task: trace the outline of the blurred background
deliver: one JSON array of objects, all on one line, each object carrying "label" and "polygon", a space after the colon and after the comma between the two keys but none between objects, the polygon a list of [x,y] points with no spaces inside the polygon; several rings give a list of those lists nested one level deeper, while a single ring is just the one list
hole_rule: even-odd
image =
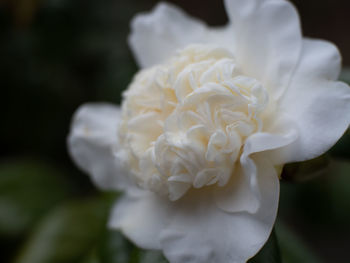
[{"label": "blurred background", "polygon": [[[159,253],[138,250],[117,232],[108,230],[105,226],[109,210],[118,194],[100,192],[91,183],[88,177],[80,172],[67,155],[66,140],[72,115],[79,105],[86,102],[104,101],[119,104],[121,91],[126,88],[137,68],[126,42],[131,18],[140,11],[151,10],[156,0],[0,0],[0,85],[1,89],[0,184],[0,262],[19,263],[83,263],[166,262]],[[279,262],[280,256],[285,263],[313,262],[350,263],[350,134],[346,133],[343,138],[329,153],[315,160],[300,164],[288,165],[283,172],[280,207],[275,233],[261,253],[250,262]],[[293,0],[302,18],[303,31],[306,36],[326,39],[337,44],[344,58],[344,66],[350,66],[350,2],[346,0]],[[224,25],[227,21],[222,1],[171,0],[190,14],[206,21],[211,25]],[[350,82],[350,76],[345,70],[341,79]],[[261,261],[267,257],[275,257],[274,261]]]}]

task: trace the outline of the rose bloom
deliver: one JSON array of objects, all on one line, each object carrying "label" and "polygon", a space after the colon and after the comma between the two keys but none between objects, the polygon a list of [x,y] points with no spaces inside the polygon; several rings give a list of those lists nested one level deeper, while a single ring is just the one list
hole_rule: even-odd
[{"label": "rose bloom", "polygon": [[260,250],[270,235],[276,216],[279,197],[279,174],[284,163],[308,160],[324,153],[338,140],[347,128],[350,120],[350,88],[344,83],[337,81],[341,67],[341,58],[336,46],[324,41],[302,38],[298,14],[292,4],[283,0],[226,0],[225,5],[230,23],[222,28],[210,28],[204,23],[187,15],[179,9],[169,4],[159,4],[149,13],[138,15],[133,19],[129,44],[141,68],[124,94],[122,107],[105,104],[88,104],[80,107],[74,117],[69,138],[69,149],[72,157],[79,167],[91,176],[95,183],[103,189],[121,190],[125,193],[117,202],[111,214],[109,226],[120,230],[137,245],[146,249],[162,250],[168,260],[173,263],[190,262],[214,262],[218,263],[245,262]]}]

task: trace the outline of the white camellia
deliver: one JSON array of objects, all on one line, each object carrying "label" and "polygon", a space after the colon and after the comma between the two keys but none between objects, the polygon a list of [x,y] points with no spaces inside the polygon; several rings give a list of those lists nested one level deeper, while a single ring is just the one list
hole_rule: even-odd
[{"label": "white camellia", "polygon": [[220,28],[210,28],[200,21],[190,17],[172,5],[160,4],[150,13],[138,15],[133,21],[129,43],[141,68],[124,95],[122,108],[106,104],[84,104],[75,114],[69,139],[69,149],[74,160],[101,188],[125,191],[115,206],[110,219],[110,226],[120,230],[137,245],[146,249],[162,250],[170,263],[216,263],[245,262],[260,250],[268,238],[276,218],[279,196],[279,174],[284,163],[313,159],[328,150],[343,134],[350,122],[350,89],[346,84],[336,81],[339,75],[341,58],[336,47],[328,42],[302,38],[298,14],[289,2],[282,0],[226,0],[225,4],[230,22],[228,26]]}]

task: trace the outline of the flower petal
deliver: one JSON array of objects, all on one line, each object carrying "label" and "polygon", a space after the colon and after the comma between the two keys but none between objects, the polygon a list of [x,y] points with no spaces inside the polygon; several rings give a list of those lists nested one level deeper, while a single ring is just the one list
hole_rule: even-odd
[{"label": "flower petal", "polygon": [[316,40],[305,40],[302,57],[290,87],[280,102],[281,109],[289,115],[297,125],[299,135],[299,139],[294,143],[282,149],[275,152],[275,156],[284,156],[284,162],[302,161],[314,158],[320,155],[329,149],[342,135],[348,127],[350,122],[350,89],[348,85],[344,83],[335,81],[338,77],[340,69],[340,56],[336,47],[332,44],[324,41]]},{"label": "flower petal", "polygon": [[[261,191],[261,186],[258,182],[261,170],[266,169],[262,167],[258,167],[255,161],[256,157],[253,157],[253,154],[262,153],[261,155],[266,155],[266,151],[269,151],[283,147],[292,143],[297,139],[297,130],[285,120],[276,120],[276,124],[271,126],[270,133],[257,133],[251,136],[246,140],[242,156],[240,160],[241,164],[235,172],[228,185],[223,188],[216,191],[215,194],[218,206],[225,211],[230,212],[240,212],[245,211],[254,214],[259,208],[262,196],[266,193]],[[270,158],[265,161],[271,166],[278,164],[274,159]],[[265,162],[264,165],[268,165]],[[272,155],[269,154],[268,157]]]},{"label": "flower petal", "polygon": [[297,131],[290,122],[281,116],[280,119],[276,119],[274,124],[270,127],[269,132],[264,132],[256,133],[247,138],[240,160],[240,165],[230,182],[228,186],[216,192],[216,198],[218,206],[225,211],[230,212],[237,212],[244,211],[253,214],[259,209],[264,193],[261,189],[264,188],[259,183],[260,172],[266,168],[257,166],[255,159],[260,156],[267,156],[266,161],[267,163],[263,163],[264,166],[268,165],[272,166],[280,163],[271,158],[267,158],[272,155],[265,153],[283,147],[294,142],[297,138]]},{"label": "flower petal", "polygon": [[292,4],[287,1],[279,0],[225,0],[226,7],[230,20],[233,25],[235,37],[235,55],[240,65],[243,69],[246,75],[254,77],[263,83],[268,90],[272,90],[271,94],[277,99],[283,94],[284,90],[288,85],[300,55],[302,39],[299,18],[297,12]]},{"label": "flower petal", "polygon": [[119,198],[114,208],[110,217],[109,224],[110,228],[119,229],[132,241],[138,246],[145,249],[161,249],[161,246],[159,238],[159,233],[164,227],[165,223],[168,219],[168,205],[170,201],[158,196],[151,192],[134,188],[129,190],[126,194]]},{"label": "flower petal", "polygon": [[129,44],[133,52],[138,63],[142,67],[148,67],[165,61],[173,55],[174,55],[176,50],[183,48],[190,44],[211,43],[215,43],[224,46],[228,46],[232,48],[233,40],[232,28],[228,27],[218,28],[211,30],[201,21],[191,17],[175,6],[167,3],[160,3],[149,13],[140,14],[135,17],[131,23],[132,31],[129,37]]},{"label": "flower petal", "polygon": [[113,155],[112,149],[117,143],[117,128],[120,116],[120,111],[117,107],[107,104],[85,104],[78,109],[73,118],[71,129],[68,139],[68,147],[70,154],[77,165],[85,172],[92,176],[93,181],[100,187],[104,189],[122,189],[127,183],[127,179],[122,170],[119,162]]},{"label": "flower petal", "polygon": [[241,263],[245,262],[259,251],[268,238],[275,220],[278,205],[279,191],[279,182],[274,168],[265,164],[264,160],[260,159],[257,163],[259,167],[264,167],[259,174],[259,183],[262,187],[261,192],[263,192],[261,202],[261,206],[255,214],[251,214],[243,212],[235,213],[228,213],[216,207],[215,202],[210,194],[206,193],[200,194],[196,193],[192,196],[187,196],[176,202],[176,213],[171,216],[171,220],[169,224],[161,234],[161,241],[165,255],[172,263],[178,263],[182,262],[193,263],[206,262],[225,263],[229,262]]},{"label": "flower petal", "polygon": [[216,189],[214,193],[217,204],[217,206],[227,212],[241,212],[245,211],[249,213],[255,213],[259,207],[259,200],[257,200],[252,188],[251,187],[249,178],[245,175],[243,170],[240,165],[234,172],[234,174],[230,180],[228,184],[221,188]]}]

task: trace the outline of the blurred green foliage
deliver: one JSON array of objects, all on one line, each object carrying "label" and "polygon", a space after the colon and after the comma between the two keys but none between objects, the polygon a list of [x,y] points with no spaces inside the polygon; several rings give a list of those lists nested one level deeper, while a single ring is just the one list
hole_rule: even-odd
[{"label": "blurred green foliage", "polygon": [[255,257],[248,261],[248,263],[263,263],[267,262],[274,263],[282,263],[282,260],[278,243],[277,237],[275,232],[274,229],[264,247]]},{"label": "blurred green foliage", "polygon": [[[167,262],[159,252],[139,250],[118,232],[106,229],[109,211],[117,195],[110,193],[100,193],[91,183],[88,177],[77,170],[70,160],[66,150],[66,139],[72,114],[81,103],[95,101],[120,102],[121,93],[127,86],[137,69],[127,45],[129,22],[134,14],[150,8],[156,0],[105,0],[101,1],[87,0],[16,0],[0,1],[0,85],[2,89],[0,109],[3,114],[0,141],[0,243],[0,262],[27,263],[142,263]],[[299,164],[292,164],[285,167],[282,178],[280,208],[277,227],[262,251],[249,262],[255,263],[272,262],[295,263],[304,262],[313,263],[320,262],[343,263],[349,262],[350,232],[350,136],[349,131],[326,156]],[[193,14],[207,14],[213,23],[225,21],[221,13],[213,10],[214,2],[203,3],[200,9],[192,8],[199,5],[192,1],[177,1],[190,8]],[[341,79],[350,82],[349,71],[344,71]],[[223,12],[222,3],[219,9]]]},{"label": "blurred green foliage", "polygon": [[45,263],[50,262],[54,263],[65,262],[78,262],[93,250],[105,228],[108,212],[110,208],[109,202],[100,197],[96,197],[92,199],[73,201],[63,204],[49,212],[45,217],[41,219],[37,226],[35,227],[33,232],[18,253],[15,263]]},{"label": "blurred green foliage", "polygon": [[54,206],[71,196],[73,191],[72,186],[69,182],[65,181],[58,170],[46,164],[33,160],[8,160],[0,163],[0,211],[7,211],[0,214],[0,233],[2,237],[15,237],[20,235],[28,229],[34,222],[38,220]]},{"label": "blurred green foliage", "polygon": [[278,242],[280,249],[281,258],[283,263],[305,262],[310,263],[317,263],[324,262],[319,258],[314,255],[308,248],[302,240],[301,240],[282,223],[278,221],[275,226],[275,230],[278,234]]}]

